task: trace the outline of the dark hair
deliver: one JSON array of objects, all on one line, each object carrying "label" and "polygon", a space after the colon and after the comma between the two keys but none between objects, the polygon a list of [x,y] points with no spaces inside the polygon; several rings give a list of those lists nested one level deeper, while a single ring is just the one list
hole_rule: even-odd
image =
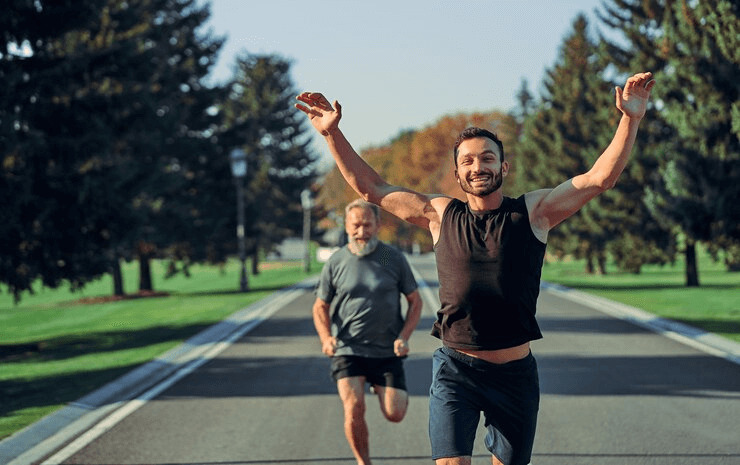
[{"label": "dark hair", "polygon": [[463,141],[475,138],[489,138],[499,147],[501,162],[504,162],[504,150],[502,142],[497,136],[496,134],[488,130],[476,127],[469,127],[462,131],[457,138],[454,145],[453,154],[453,158],[454,166],[457,167],[457,158],[459,146]]}]

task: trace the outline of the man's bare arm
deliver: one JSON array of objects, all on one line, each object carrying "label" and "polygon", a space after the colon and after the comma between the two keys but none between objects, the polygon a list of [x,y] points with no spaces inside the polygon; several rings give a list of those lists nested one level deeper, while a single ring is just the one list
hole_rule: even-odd
[{"label": "man's bare arm", "polygon": [[533,228],[547,231],[575,213],[589,201],[601,193],[613,187],[625,167],[634,143],[640,122],[645,113],[650,92],[654,84],[651,73],[640,73],[629,78],[624,89],[616,87],[616,106],[623,113],[612,141],[588,172],[574,177],[552,189],[545,189],[527,193],[527,203],[531,206],[529,213]]},{"label": "man's bare arm", "polygon": [[387,183],[378,173],[357,154],[338,126],[342,113],[342,106],[336,101],[332,104],[320,93],[304,92],[296,98],[307,105],[296,104],[296,107],[307,115],[315,129],[324,137],[341,173],[350,186],[365,200],[376,204],[385,210],[410,223],[432,230],[439,221],[441,214],[430,200],[443,196],[427,195]]},{"label": "man's bare arm", "polygon": [[406,317],[403,328],[394,344],[394,350],[397,356],[401,356],[406,355],[409,351],[408,341],[420,320],[423,303],[418,289],[405,296],[406,297],[408,305]]},{"label": "man's bare arm", "polygon": [[335,338],[331,336],[330,323],[330,304],[320,298],[316,298],[312,309],[314,325],[321,342],[322,348],[322,352],[330,357],[334,355],[336,348],[336,342]]}]

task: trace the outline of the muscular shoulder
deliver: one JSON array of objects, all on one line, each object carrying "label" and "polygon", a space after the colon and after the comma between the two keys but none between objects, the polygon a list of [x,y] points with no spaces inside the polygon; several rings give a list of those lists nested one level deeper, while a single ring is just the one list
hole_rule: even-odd
[{"label": "muscular shoulder", "polygon": [[546,244],[549,230],[549,225],[546,218],[540,214],[539,207],[541,202],[553,189],[539,189],[541,190],[532,191],[524,195],[524,199],[528,214],[530,226],[535,237]]},{"label": "muscular shoulder", "polygon": [[430,215],[434,220],[430,222],[429,227],[433,241],[435,244],[439,238],[442,219],[446,210],[451,203],[457,199],[450,197],[440,195],[431,198],[428,207],[430,210]]}]

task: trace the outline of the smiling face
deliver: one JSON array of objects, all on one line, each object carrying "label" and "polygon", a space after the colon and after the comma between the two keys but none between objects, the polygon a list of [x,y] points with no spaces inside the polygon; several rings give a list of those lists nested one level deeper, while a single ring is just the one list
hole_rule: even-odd
[{"label": "smiling face", "polygon": [[476,137],[460,142],[457,153],[457,167],[455,171],[455,175],[463,191],[473,196],[484,197],[496,191],[502,186],[503,178],[508,172],[508,162],[502,162],[499,147],[495,142],[485,137]]}]

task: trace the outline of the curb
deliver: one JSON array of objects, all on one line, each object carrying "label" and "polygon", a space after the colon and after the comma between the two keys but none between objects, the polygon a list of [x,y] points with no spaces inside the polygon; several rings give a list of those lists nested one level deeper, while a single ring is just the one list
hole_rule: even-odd
[{"label": "curb", "polygon": [[317,277],[313,276],[294,285],[274,292],[265,298],[237,311],[228,317],[193,336],[180,345],[124,375],[21,430],[0,442],[0,463],[11,465],[27,465],[37,462],[95,425],[131,400],[141,396],[153,387],[192,365],[205,363],[209,357],[226,348],[224,342],[233,341],[258,325],[303,291],[314,287]]},{"label": "curb", "polygon": [[712,355],[721,357],[733,363],[740,365],[740,344],[712,333],[678,322],[658,317],[641,309],[556,284],[541,282],[542,289],[572,301],[586,305],[616,318],[627,321],[703,351]]}]

